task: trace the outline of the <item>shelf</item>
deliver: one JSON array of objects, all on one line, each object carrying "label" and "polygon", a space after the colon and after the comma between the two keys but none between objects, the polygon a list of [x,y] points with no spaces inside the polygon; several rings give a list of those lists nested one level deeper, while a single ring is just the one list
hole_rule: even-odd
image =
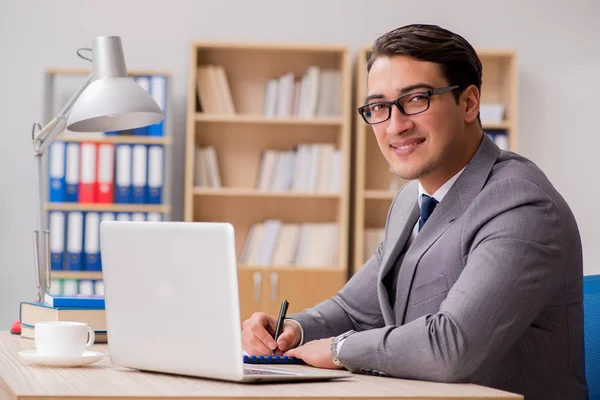
[{"label": "shelf", "polygon": [[[52,67],[50,68],[46,68],[46,73],[54,75],[88,75],[92,72],[91,69],[81,68],[56,68]],[[160,75],[171,76],[172,73],[170,71],[160,70],[128,69],[127,73],[129,76],[144,75]]]},{"label": "shelf", "polygon": [[72,134],[58,136],[56,140],[67,142],[83,142],[106,143],[148,144],[160,144],[167,145],[171,144],[171,138],[167,136],[144,136],[122,135],[91,136]]},{"label": "shelf", "polygon": [[166,205],[142,204],[118,204],[96,203],[52,203],[46,202],[44,208],[47,210],[76,211],[96,211],[119,212],[149,212],[166,213],[170,212],[170,206]]},{"label": "shelf", "polygon": [[305,118],[293,117],[266,117],[261,115],[243,114],[239,115],[213,114],[195,113],[195,121],[200,122],[229,123],[258,124],[287,125],[327,126],[339,126],[343,124],[342,118],[336,117],[330,117],[326,118],[320,117]]},{"label": "shelf", "polygon": [[242,50],[253,50],[258,52],[271,51],[277,55],[283,52],[305,52],[312,53],[316,52],[333,53],[338,53],[342,54],[347,51],[346,45],[326,44],[304,42],[286,43],[280,43],[268,41],[261,42],[259,41],[253,42],[221,40],[215,40],[213,41],[196,41],[191,44],[199,50],[205,50],[228,51],[238,52]]},{"label": "shelf", "polygon": [[364,195],[365,199],[372,199],[391,200],[396,196],[397,192],[398,191],[384,190],[366,190]]},{"label": "shelf", "polygon": [[252,188],[216,188],[194,187],[194,195],[201,196],[243,197],[264,198],[293,198],[326,199],[338,199],[342,197],[339,193],[304,192],[284,191],[262,191]]},{"label": "shelf", "polygon": [[262,266],[258,266],[242,264],[238,264],[238,269],[243,270],[260,270],[272,272],[284,271],[315,272],[344,272],[347,270],[341,266],[310,266],[288,265],[282,265],[276,266],[272,265]]},{"label": "shelf", "polygon": [[98,271],[51,271],[51,278],[60,279],[66,279],[87,280],[102,280],[102,272]]},{"label": "shelf", "polygon": [[510,129],[511,125],[509,121],[503,121],[499,123],[483,123],[482,121],[483,130],[490,129]]}]

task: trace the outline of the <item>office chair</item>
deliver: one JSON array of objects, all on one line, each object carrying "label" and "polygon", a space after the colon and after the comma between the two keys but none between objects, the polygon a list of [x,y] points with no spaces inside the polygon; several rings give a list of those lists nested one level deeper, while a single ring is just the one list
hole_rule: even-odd
[{"label": "office chair", "polygon": [[585,359],[586,377],[589,389],[589,400],[600,400],[600,274],[597,275],[590,275],[584,276],[584,325]]}]

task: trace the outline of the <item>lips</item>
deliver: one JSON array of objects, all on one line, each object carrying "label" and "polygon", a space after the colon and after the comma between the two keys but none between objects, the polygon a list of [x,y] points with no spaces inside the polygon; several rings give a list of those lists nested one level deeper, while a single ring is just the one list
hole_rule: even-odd
[{"label": "lips", "polygon": [[425,138],[416,138],[412,139],[409,139],[401,141],[393,142],[389,145],[396,150],[401,151],[401,152],[408,151],[412,148],[416,147],[425,141]]}]

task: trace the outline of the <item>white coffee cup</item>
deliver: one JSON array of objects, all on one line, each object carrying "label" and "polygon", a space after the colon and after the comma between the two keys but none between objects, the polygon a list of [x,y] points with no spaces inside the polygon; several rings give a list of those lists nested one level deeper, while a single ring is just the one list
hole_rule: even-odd
[{"label": "white coffee cup", "polygon": [[37,354],[42,356],[63,357],[77,357],[82,355],[84,351],[88,349],[94,344],[95,336],[93,329],[86,324],[81,322],[65,321],[46,321],[35,323],[34,332],[34,338]]}]

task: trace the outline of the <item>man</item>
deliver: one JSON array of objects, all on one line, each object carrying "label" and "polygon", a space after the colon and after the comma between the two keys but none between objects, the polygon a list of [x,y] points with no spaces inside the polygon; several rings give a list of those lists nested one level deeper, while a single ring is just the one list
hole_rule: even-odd
[{"label": "man", "polygon": [[578,228],[568,205],[539,169],[526,158],[499,149],[481,129],[479,113],[482,67],[473,47],[460,36],[436,26],[410,25],[391,31],[375,41],[368,65],[368,97],[359,112],[372,127],[381,152],[397,175],[413,181],[400,189],[392,203],[386,223],[385,238],[372,256],[336,296],[287,319],[277,344],[272,340],[275,318],[259,312],[243,323],[243,349],[252,354],[270,354],[272,350],[304,359],[308,364],[325,368],[344,367],[351,371],[386,376],[448,382],[470,382],[523,394],[526,399],[581,399],[587,397],[584,362],[582,292],[582,250]]}]

